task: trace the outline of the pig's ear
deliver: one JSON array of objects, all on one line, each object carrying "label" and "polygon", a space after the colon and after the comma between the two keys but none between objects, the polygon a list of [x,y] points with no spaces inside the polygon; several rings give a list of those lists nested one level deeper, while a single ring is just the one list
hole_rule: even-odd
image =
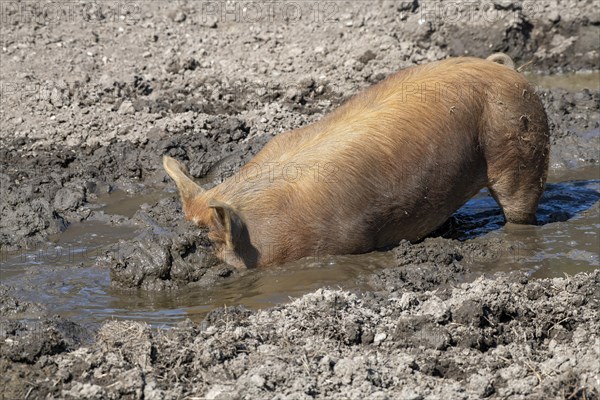
[{"label": "pig's ear", "polygon": [[212,209],[215,222],[219,231],[221,232],[227,246],[231,250],[235,250],[244,229],[244,224],[242,220],[231,206],[223,202],[215,200],[209,200],[208,207]]},{"label": "pig's ear", "polygon": [[163,166],[168,174],[175,182],[179,190],[183,205],[185,210],[189,207],[190,203],[197,195],[201,194],[204,190],[191,179],[187,174],[187,168],[180,162],[168,156],[163,156]]}]

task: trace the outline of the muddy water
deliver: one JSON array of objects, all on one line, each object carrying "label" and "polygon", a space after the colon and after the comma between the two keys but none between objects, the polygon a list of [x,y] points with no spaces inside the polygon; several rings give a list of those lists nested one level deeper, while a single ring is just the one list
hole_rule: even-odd
[{"label": "muddy water", "polygon": [[157,190],[150,191],[146,194],[142,196],[131,196],[126,192],[121,190],[117,190],[108,195],[100,196],[97,201],[99,206],[98,210],[103,212],[106,214],[124,216],[130,218],[139,210],[142,203],[151,204],[167,196],[167,194]]},{"label": "muddy water", "polygon": [[503,226],[498,229],[492,229],[501,226],[502,217],[499,209],[490,196],[482,196],[473,200],[463,207],[457,214],[464,213],[471,216],[479,210],[488,214],[486,224],[477,229],[490,230],[484,236],[474,240],[499,238],[512,245],[511,249],[504,252],[499,252],[495,260],[478,263],[472,268],[474,272],[487,272],[520,270],[526,272],[535,278],[564,276],[592,270],[600,267],[600,169],[595,166],[575,171],[567,171],[550,175],[549,182],[537,212],[540,226]]},{"label": "muddy water", "polygon": [[[259,308],[281,303],[322,286],[366,289],[359,276],[395,265],[392,252],[380,252],[362,255],[327,257],[301,260],[266,271],[252,271],[230,282],[211,289],[192,289],[169,293],[157,293],[122,291],[110,287],[108,271],[94,267],[95,258],[107,251],[118,251],[116,243],[120,239],[131,238],[136,232],[136,226],[113,226],[99,221],[89,221],[72,226],[53,243],[37,248],[10,254],[2,254],[2,282],[15,287],[25,299],[43,303],[52,311],[83,323],[97,323],[108,318],[140,319],[157,326],[168,326],[188,317],[197,322],[216,306],[239,304],[252,308]],[[455,214],[457,228],[450,236],[463,240],[485,241],[494,238],[503,239],[511,248],[491,261],[467,260],[475,274],[498,271],[521,270],[535,277],[558,276],[599,268],[600,196],[600,171],[596,166],[584,169],[551,174],[547,190],[540,205],[538,216],[541,226],[504,226],[501,211],[485,190],[470,201]],[[153,192],[146,196],[130,197],[120,191],[101,200],[103,212],[129,216],[144,202],[151,203],[167,195],[162,192]]]},{"label": "muddy water", "polygon": [[536,86],[547,88],[560,88],[575,92],[585,89],[595,90],[600,89],[600,71],[575,73],[555,75],[525,74],[530,81]]}]

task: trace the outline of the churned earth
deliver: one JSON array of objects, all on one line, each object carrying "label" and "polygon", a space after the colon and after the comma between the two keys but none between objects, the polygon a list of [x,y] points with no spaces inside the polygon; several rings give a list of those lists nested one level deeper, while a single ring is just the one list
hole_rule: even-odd
[{"label": "churned earth", "polygon": [[[537,2],[338,1],[298,2],[12,2],[1,2],[0,195],[1,278],[0,293],[0,382],[4,398],[143,398],[147,399],[314,398],[420,399],[424,398],[597,399],[600,395],[600,265],[598,260],[600,93],[599,56],[600,14],[592,1],[558,0]],[[503,226],[502,215],[483,192],[429,238],[417,244],[404,243],[384,254],[350,259],[365,268],[337,285],[318,283],[319,272],[348,258],[306,260],[317,287],[262,307],[231,306],[223,308],[218,295],[201,318],[179,319],[164,330],[145,322],[96,316],[90,304],[112,290],[160,306],[159,296],[177,298],[184,291],[218,291],[262,276],[257,271],[239,272],[213,258],[205,235],[184,220],[174,186],[162,169],[161,158],[166,154],[186,162],[197,181],[207,187],[217,184],[249,160],[273,135],[313,122],[355,93],[401,68],[458,55],[486,56],[503,50],[526,69],[548,111],[552,139],[550,183],[538,213],[541,225],[520,230]],[[93,258],[62,261],[34,251],[67,238],[97,252]],[[56,298],[85,294],[87,301],[65,309],[56,306]],[[566,84],[547,84],[544,74],[564,73]],[[80,276],[80,287],[64,285],[69,276]],[[270,281],[285,287],[284,269]],[[382,257],[384,268],[369,264]]]},{"label": "churned earth", "polygon": [[[421,290],[413,285],[390,287],[383,283],[380,290],[359,296],[346,291],[321,289],[281,306],[255,312],[239,307],[220,309],[211,313],[199,326],[186,321],[169,330],[154,330],[144,323],[113,321],[103,324],[92,343],[86,343],[78,327],[59,319],[38,321],[35,330],[29,331],[21,324],[15,324],[5,335],[0,362],[5,397],[10,398],[135,398],[158,399],[200,398],[215,399],[256,398],[329,398],[350,399],[489,398],[534,399],[563,398],[598,399],[600,308],[600,275],[597,271],[572,277],[529,281],[522,274],[502,275],[492,279],[481,277],[470,283],[443,285],[433,290]],[[387,272],[385,282],[393,278],[409,284],[418,266],[411,265],[406,273],[401,267]],[[434,274],[436,269],[427,264],[423,269]]]}]

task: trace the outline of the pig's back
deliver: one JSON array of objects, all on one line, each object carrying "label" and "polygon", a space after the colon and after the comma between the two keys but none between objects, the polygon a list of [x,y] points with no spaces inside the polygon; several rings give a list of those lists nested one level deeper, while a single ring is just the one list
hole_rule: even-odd
[{"label": "pig's back", "polygon": [[293,180],[266,176],[259,181],[231,187],[229,198],[245,211],[269,221],[273,238],[283,235],[290,238],[289,251],[297,253],[293,257],[311,254],[316,248],[325,253],[358,253],[397,243],[400,239],[417,240],[443,223],[452,213],[485,185],[485,161],[479,139],[489,101],[501,101],[506,90],[517,80],[523,79],[519,74],[503,66],[475,58],[458,58],[402,70],[354,97],[328,116],[311,126],[276,137],[259,153],[253,162],[283,166],[296,165],[322,169],[319,174],[309,173]]}]

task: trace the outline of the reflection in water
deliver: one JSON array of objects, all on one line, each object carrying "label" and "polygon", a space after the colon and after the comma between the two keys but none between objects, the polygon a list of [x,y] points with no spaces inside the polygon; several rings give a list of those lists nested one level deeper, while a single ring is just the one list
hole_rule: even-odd
[{"label": "reflection in water", "polygon": [[600,193],[598,190],[600,187],[600,180],[593,180],[591,181],[578,181],[553,184],[548,184],[539,206],[537,215],[540,224],[543,225],[549,223],[561,221],[566,221],[576,216],[583,211],[587,210],[600,199]]},{"label": "reflection in water", "polygon": [[[110,318],[121,318],[143,320],[158,326],[170,325],[189,317],[199,322],[209,311],[219,306],[241,304],[254,309],[281,303],[323,286],[362,289],[360,276],[396,265],[392,252],[376,252],[362,255],[326,256],[319,259],[308,258],[267,270],[251,271],[213,288],[193,288],[169,293],[150,293],[142,291],[127,291],[111,288],[107,270],[93,267],[96,256],[122,238],[131,238],[135,228],[116,227],[98,222],[88,221],[70,227],[57,241],[41,251],[37,248],[20,254],[2,254],[2,282],[19,289],[18,295],[27,300],[44,303],[53,312],[83,323],[97,323]],[[557,276],[591,270],[599,267],[598,233],[600,229],[600,179],[598,167],[553,176],[541,201],[538,212],[539,226],[505,226],[501,210],[487,191],[483,191],[457,211],[442,234],[461,240],[487,241],[499,239],[507,243],[507,250],[492,261],[478,261],[470,266],[476,273],[515,270],[524,270],[536,277]],[[128,216],[142,202],[150,203],[162,197],[161,192],[129,199],[119,193],[114,203],[110,198],[104,210]]]},{"label": "reflection in water", "polygon": [[[468,204],[465,219],[470,219],[475,226],[474,232],[485,235],[486,240],[497,238],[504,240],[516,250],[502,254],[493,262],[483,262],[475,271],[487,272],[520,270],[527,271],[534,277],[559,277],[566,273],[571,275],[600,267],[600,242],[598,236],[600,229],[600,177],[598,168],[591,168],[586,171],[586,176],[594,179],[553,183],[549,183],[539,205],[537,215],[539,226],[522,226],[509,224],[500,229],[495,229],[501,222],[500,210],[490,197],[474,200],[490,207],[486,210],[484,205],[479,211]],[[477,225],[477,221],[482,222],[486,220],[488,225]],[[468,237],[469,231],[463,232],[458,234]],[[476,216],[478,212],[483,214],[480,219]],[[465,207],[456,214],[464,212]]]},{"label": "reflection in water", "polygon": [[[573,181],[557,183],[548,183],[539,204],[536,215],[539,225],[565,221],[575,217],[583,211],[587,210],[600,200],[600,179],[582,181]],[[483,189],[480,193],[473,198],[457,211],[446,225],[438,233],[443,237],[461,240],[472,239],[487,234],[500,228],[505,224],[503,213],[497,203],[491,196],[487,189]],[[535,235],[539,230],[533,227],[521,227],[520,231]],[[513,232],[518,228],[512,227]]]}]

